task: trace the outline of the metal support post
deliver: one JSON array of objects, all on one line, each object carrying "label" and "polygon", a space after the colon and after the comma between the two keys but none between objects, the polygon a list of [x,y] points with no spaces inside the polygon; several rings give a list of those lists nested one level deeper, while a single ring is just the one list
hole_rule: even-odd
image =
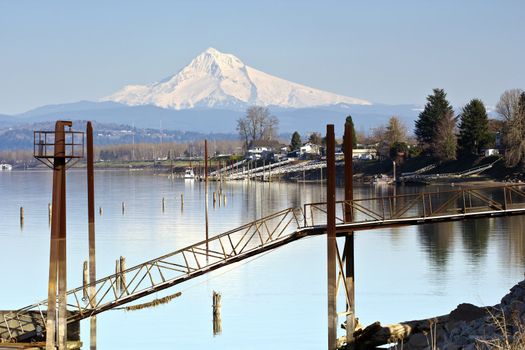
[{"label": "metal support post", "polygon": [[[345,286],[347,298],[346,309],[346,333],[347,349],[354,349],[354,339],[353,335],[355,328],[355,315],[354,266],[354,232],[350,231],[346,233],[345,242],[345,247],[344,251],[346,256],[342,258],[346,259],[345,268]],[[346,223],[353,222],[353,170],[352,166],[353,152],[353,132],[351,123],[345,123],[344,144],[344,154],[345,198],[344,219]]]},{"label": "metal support post", "polygon": [[[90,305],[93,309],[96,304],[95,286],[96,276],[95,231],[95,217],[94,194],[94,175],[93,142],[93,130],[91,122],[88,122],[86,129],[87,157],[87,186],[88,208],[88,229],[89,251],[89,297]],[[96,316],[92,316],[90,319],[90,350],[96,350]]]},{"label": "metal support post", "polygon": [[204,173],[205,181],[205,219],[206,251],[206,255],[208,255],[209,247],[208,241],[209,237],[208,213],[208,144],[206,139],[205,142],[205,146],[204,144],[205,152],[204,158],[205,162],[205,171],[204,169],[205,175]]},{"label": "metal support post", "polygon": [[[73,125],[67,121],[57,121],[55,127],[55,137],[53,167],[52,223],[51,229],[50,259],[48,289],[48,315],[46,327],[46,350],[55,350],[55,334],[57,333],[57,344],[59,350],[66,349],[67,326],[66,321],[66,291],[67,287],[66,262],[66,203],[65,199],[66,191],[66,167],[65,136],[64,127]],[[58,309],[57,306],[57,279],[58,281]],[[57,308],[58,310],[58,323],[56,323],[57,317]]]},{"label": "metal support post", "polygon": [[337,313],[337,294],[336,290],[337,285],[336,272],[336,255],[337,249],[335,216],[336,194],[336,181],[335,158],[335,144],[334,125],[330,124],[327,127],[327,133],[326,137],[327,143],[327,170],[328,174],[327,181],[327,279],[328,305],[328,350],[336,350],[337,332],[337,324],[338,320]]}]

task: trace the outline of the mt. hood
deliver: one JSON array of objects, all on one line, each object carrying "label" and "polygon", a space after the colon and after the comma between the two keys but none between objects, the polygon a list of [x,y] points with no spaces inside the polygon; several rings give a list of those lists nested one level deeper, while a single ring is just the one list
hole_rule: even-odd
[{"label": "mt. hood", "polygon": [[192,60],[189,64],[176,74],[161,81],[146,85],[130,85],[103,99],[133,106],[140,105],[153,105],[164,108],[175,109],[188,109],[197,107],[235,109],[240,109],[250,105],[274,106],[286,108],[303,108],[341,104],[356,105],[372,105],[368,101],[327,92],[284,80],[257,70],[246,65],[234,55],[222,53],[215,49],[209,48]]}]

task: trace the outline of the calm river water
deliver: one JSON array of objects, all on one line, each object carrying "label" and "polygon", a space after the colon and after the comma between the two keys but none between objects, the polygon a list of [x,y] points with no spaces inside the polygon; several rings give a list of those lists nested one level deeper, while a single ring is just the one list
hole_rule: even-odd
[{"label": "calm river water", "polygon": [[[303,349],[326,348],[326,253],[325,236],[301,240],[258,257],[226,267],[158,294],[158,298],[182,290],[182,296],[163,306],[133,312],[109,311],[98,316],[98,349],[197,349],[289,349],[299,345]],[[508,217],[358,232],[356,236],[356,309],[361,323],[366,324],[379,320],[384,323],[421,318],[447,313],[463,301],[485,306],[495,304],[517,282],[523,278],[525,260],[524,217]],[[149,173],[121,171],[98,171],[95,176],[96,195],[97,273],[99,277],[113,273],[115,261],[121,255],[126,257],[128,267],[183,247],[204,238],[204,187],[201,183],[169,179]],[[0,172],[0,205],[2,217],[0,228],[0,309],[16,309],[47,298],[49,235],[47,204],[51,201],[51,171]],[[210,236],[285,208],[324,200],[325,188],[318,184],[299,184],[239,182],[223,185],[228,205],[214,208],[210,203]],[[85,171],[71,170],[68,174],[68,287],[78,287],[81,283],[83,261],[88,259]],[[222,293],[222,335],[212,336],[212,290]],[[389,190],[360,185],[355,190],[355,197],[369,197]],[[89,321],[83,321],[81,334],[85,348],[89,348]],[[20,228],[19,209],[23,205],[25,212],[24,227]],[[422,189],[397,187],[397,193]],[[160,210],[162,197],[167,198],[165,211]],[[126,214],[121,213],[121,201],[126,202]],[[185,199],[183,211],[180,202],[181,193]],[[103,215],[98,215],[98,207],[103,207]],[[209,196],[216,186],[212,182]],[[339,188],[338,199],[344,196]]]}]

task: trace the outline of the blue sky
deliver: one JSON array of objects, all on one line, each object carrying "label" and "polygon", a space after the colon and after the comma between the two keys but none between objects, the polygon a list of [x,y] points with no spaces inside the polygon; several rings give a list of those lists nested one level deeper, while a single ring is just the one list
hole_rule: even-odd
[{"label": "blue sky", "polygon": [[337,93],[387,104],[423,103],[433,87],[445,88],[453,105],[460,106],[476,96],[490,105],[495,104],[503,90],[511,88],[525,88],[525,19],[525,1],[451,0],[429,1],[422,0],[318,1],[230,1],[226,0],[144,1],[91,1],[87,2],[51,1],[0,0],[0,113],[18,113],[41,105],[96,99],[107,95],[127,84],[153,82],[175,73],[199,53],[211,46],[221,51],[235,54],[248,65],[285,79]]}]

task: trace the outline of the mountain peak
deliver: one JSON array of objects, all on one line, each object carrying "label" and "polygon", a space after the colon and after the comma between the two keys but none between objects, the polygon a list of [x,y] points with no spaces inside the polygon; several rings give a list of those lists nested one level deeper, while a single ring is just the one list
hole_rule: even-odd
[{"label": "mountain peak", "polygon": [[197,56],[186,66],[176,74],[159,82],[148,85],[129,85],[112,95],[104,99],[130,105],[141,105],[150,104],[164,108],[181,109],[200,107],[214,108],[243,109],[250,105],[275,106],[287,108],[299,108],[340,104],[352,104],[369,105],[368,101],[326,92],[281,79],[257,70],[246,65],[238,58],[232,54],[224,53],[211,46]]}]

